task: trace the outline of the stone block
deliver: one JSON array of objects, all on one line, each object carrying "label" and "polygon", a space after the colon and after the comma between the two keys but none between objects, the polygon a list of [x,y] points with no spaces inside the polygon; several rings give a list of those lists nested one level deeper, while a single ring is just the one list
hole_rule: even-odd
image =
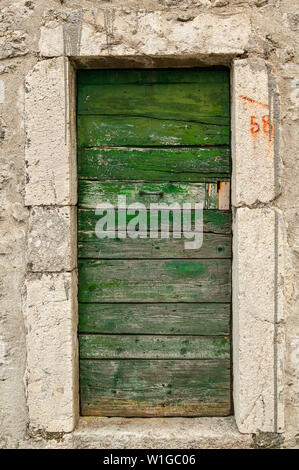
[{"label": "stone block", "polygon": [[76,288],[76,277],[74,273],[44,274],[30,274],[26,282],[26,295],[24,315],[27,333],[27,368],[26,377],[27,401],[31,428],[52,432],[69,432],[73,430],[78,416],[78,356],[77,333]]},{"label": "stone block", "polygon": [[235,416],[239,431],[243,433],[255,433],[259,430],[266,432],[283,432],[283,382],[282,378],[283,362],[283,330],[281,322],[283,318],[281,298],[283,286],[281,280],[283,276],[283,265],[282,238],[278,215],[274,209],[258,209],[238,208],[236,214],[233,229],[233,335],[234,399]]},{"label": "stone block", "polygon": [[47,272],[70,271],[76,267],[76,208],[73,206],[57,207],[49,206],[36,206],[31,208],[30,212],[29,227],[27,246],[27,262],[29,270],[35,272]]},{"label": "stone block", "polygon": [[274,119],[275,114],[274,109],[275,99],[268,100],[271,92],[267,69],[264,61],[258,59],[250,60],[235,60],[233,67],[232,105],[232,153],[233,167],[232,202],[233,206],[248,205],[259,203],[267,203],[275,198],[277,181],[277,164],[275,160],[278,156],[275,142],[278,130],[278,123]]},{"label": "stone block", "polygon": [[73,128],[74,118],[70,115],[75,113],[75,108],[71,109],[70,100],[72,89],[70,82],[72,75],[70,68],[63,58],[56,58],[38,62],[26,77],[25,113],[26,123],[26,147],[25,151],[26,171],[25,200],[26,205],[71,205],[76,203],[76,149],[74,141],[75,132]]}]

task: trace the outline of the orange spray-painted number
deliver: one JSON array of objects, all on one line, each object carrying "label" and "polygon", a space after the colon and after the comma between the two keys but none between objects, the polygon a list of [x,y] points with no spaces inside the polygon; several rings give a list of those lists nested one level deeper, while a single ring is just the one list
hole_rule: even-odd
[{"label": "orange spray-painted number", "polygon": [[263,117],[262,115],[263,129],[264,133],[268,135],[270,134],[270,127],[271,129],[271,135],[273,132],[273,125],[270,126],[269,115],[264,115]]},{"label": "orange spray-painted number", "polygon": [[263,115],[261,119],[262,123],[260,124],[257,117],[252,115],[251,117],[250,115],[250,129],[252,136],[256,136],[260,131],[262,126],[263,133],[270,136],[270,128],[271,130],[271,135],[273,132],[273,126],[272,124],[270,125],[269,115]]},{"label": "orange spray-painted number", "polygon": [[260,126],[257,121],[257,117],[255,116],[251,116],[250,120],[251,128],[251,133],[254,137],[260,130]]}]

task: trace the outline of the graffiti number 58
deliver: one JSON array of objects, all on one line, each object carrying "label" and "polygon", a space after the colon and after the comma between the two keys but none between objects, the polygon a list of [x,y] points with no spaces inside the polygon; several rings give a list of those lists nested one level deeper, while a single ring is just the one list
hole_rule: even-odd
[{"label": "graffiti number 58", "polygon": [[[255,136],[260,132],[261,128],[264,133],[264,134],[269,135],[270,133],[270,126],[269,115],[263,115],[260,122],[257,116],[251,116],[250,119],[250,127],[251,133],[254,137]],[[273,126],[271,123],[271,135],[273,132]]]}]

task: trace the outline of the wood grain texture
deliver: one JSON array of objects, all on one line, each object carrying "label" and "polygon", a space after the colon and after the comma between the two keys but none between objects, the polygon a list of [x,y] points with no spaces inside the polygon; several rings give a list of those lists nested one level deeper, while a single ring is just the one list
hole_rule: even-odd
[{"label": "wood grain texture", "polygon": [[139,84],[143,85],[150,84],[179,84],[183,87],[186,83],[206,85],[207,81],[212,85],[221,88],[229,86],[229,70],[226,68],[212,67],[204,68],[183,68],[161,69],[112,69],[78,70],[77,74],[78,92],[87,85],[91,85],[97,87],[104,85],[112,85]]},{"label": "wood grain texture", "polygon": [[[154,416],[223,416],[231,414],[230,330],[231,290],[231,213],[222,189],[229,183],[231,169],[230,150],[229,70],[208,69],[137,70],[78,70],[78,114],[77,125],[78,147],[78,239],[80,378],[81,415],[149,417]],[[101,216],[95,214],[96,205],[107,201],[117,207],[118,195],[126,195],[127,204],[142,202],[148,209],[151,203],[203,203],[203,244],[200,250],[184,250],[184,239],[174,238],[172,232],[169,239],[131,238],[98,239],[94,230]],[[159,230],[166,230],[168,225],[159,212]],[[173,214],[169,212],[169,230],[173,232]],[[133,221],[136,213],[125,216],[126,224]],[[145,232],[150,229],[150,216],[148,211]],[[193,210],[191,230],[194,231],[195,214]],[[116,225],[121,214],[115,213]]]},{"label": "wood grain texture", "polygon": [[140,116],[153,117],[157,119],[171,119],[189,121],[201,121],[221,125],[229,125],[229,83],[210,81],[199,83],[174,83],[150,83],[142,84],[130,83],[120,84],[115,83],[111,86],[100,85],[86,82],[79,88],[78,99],[78,114],[86,114]]},{"label": "wood grain texture", "polygon": [[225,182],[223,181],[218,183],[219,187],[218,194],[218,208],[222,210],[229,210],[230,208],[230,183],[229,181]]},{"label": "wood grain texture", "polygon": [[[117,205],[118,201],[118,196],[122,195],[126,196],[126,203],[130,204],[138,202],[145,204],[147,208],[152,203],[167,203],[165,204],[177,203],[181,204],[184,202],[205,202],[206,194],[205,183],[190,184],[186,183],[143,183],[130,181],[126,182],[86,181],[82,180],[78,182],[78,188],[79,206],[85,208],[95,208],[99,203],[109,201],[112,205]],[[152,195],[140,194],[140,192],[151,193],[163,193],[162,196],[156,195]]]},{"label": "wood grain texture", "polygon": [[217,184],[213,183],[209,183],[207,184],[206,185],[206,190],[205,207],[211,209],[218,209],[218,197]]},{"label": "wood grain texture", "polygon": [[[125,117],[138,116],[164,120],[180,120],[186,122],[192,121],[229,126],[229,87],[228,76],[224,81],[224,73],[220,72],[221,80],[211,80],[211,76],[220,74],[216,71],[210,73],[209,78],[198,83],[194,82],[177,83],[173,81],[161,83],[115,83],[111,86],[95,83],[86,76],[85,81],[79,88],[78,99],[78,114],[121,115]],[[111,76],[115,72],[110,70]]]},{"label": "wood grain texture", "polygon": [[171,204],[176,203],[181,205],[185,202],[194,204],[197,203],[202,203],[204,208],[209,209],[217,209],[218,205],[217,183],[146,183],[127,181],[129,182],[98,181],[80,180],[78,183],[78,203],[80,208],[96,208],[99,203],[108,202],[116,206],[120,195],[126,196],[126,204],[139,203],[144,204],[146,208],[150,208],[150,204],[160,203]]},{"label": "wood grain texture", "polygon": [[79,302],[210,302],[230,302],[231,286],[230,278],[231,262],[226,259],[208,259],[206,260],[130,260],[126,261],[120,260],[79,260],[78,266],[79,270]]},{"label": "wood grain texture", "polygon": [[79,339],[80,355],[81,359],[103,359],[107,358],[114,359],[184,359],[228,359],[230,354],[230,340],[226,337],[200,336],[169,336],[165,335],[161,336],[149,335],[118,335],[80,334]]},{"label": "wood grain texture", "polygon": [[231,413],[230,394],[230,360],[80,360],[80,380],[81,414],[85,415],[146,417],[161,416],[225,416]]},{"label": "wood grain texture", "polygon": [[[185,242],[189,240],[179,233],[172,234],[169,238],[163,238],[156,239],[150,238],[148,233],[142,234],[148,238],[133,239],[128,237],[126,238],[112,238],[98,239],[94,231],[86,231],[82,232],[78,232],[78,255],[80,258],[109,259],[173,259],[179,258],[183,259],[188,258],[231,258],[231,236],[215,234],[203,234],[203,243],[201,247],[197,249],[185,249]],[[171,238],[174,235],[179,238]]]},{"label": "wood grain texture", "polygon": [[93,115],[79,115],[77,121],[78,138],[80,147],[111,146],[139,146],[143,147],[170,146],[184,146],[188,145],[199,146],[206,146],[229,145],[230,139],[230,135],[229,126],[202,123],[198,122],[191,122],[167,119],[163,120],[147,117],[136,117],[112,115],[107,116]]},{"label": "wood grain texture", "polygon": [[[231,211],[205,210],[203,212],[203,229],[205,233],[231,234],[231,220],[232,216]],[[82,232],[94,232],[96,224],[100,216],[95,214],[95,208],[89,209],[80,209],[78,211],[78,227],[79,237]],[[170,211],[169,218],[169,224],[170,230],[172,233],[172,227],[173,215]],[[191,227],[194,231],[194,211],[191,214]],[[136,215],[126,215],[126,224]],[[161,217],[159,217],[159,230],[166,228],[164,224],[161,224]],[[150,226],[150,215],[148,212],[147,223],[148,230]],[[116,211],[115,217],[116,225],[118,222],[118,215]]]},{"label": "wood grain texture", "polygon": [[176,303],[142,304],[121,304],[79,303],[79,333],[138,334],[195,335],[229,335],[230,329],[230,304],[219,303],[193,304]]},{"label": "wood grain texture", "polygon": [[204,148],[164,148],[159,149],[149,148],[82,148],[78,149],[78,173],[80,179],[99,180],[141,180],[149,182],[152,181],[186,181],[194,182],[203,181],[211,181],[211,178],[222,179],[230,176],[230,151],[229,147],[206,147]]}]

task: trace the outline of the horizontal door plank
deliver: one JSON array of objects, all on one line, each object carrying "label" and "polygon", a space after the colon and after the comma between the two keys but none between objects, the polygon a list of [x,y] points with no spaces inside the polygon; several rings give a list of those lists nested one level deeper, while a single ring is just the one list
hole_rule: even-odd
[{"label": "horizontal door plank", "polygon": [[230,396],[230,360],[224,360],[85,360],[80,360],[80,381],[81,415],[149,417],[154,416],[222,416],[229,415],[231,411]]},{"label": "horizontal door plank", "polygon": [[227,147],[207,147],[203,148],[166,148],[162,149],[142,148],[84,148],[78,150],[78,173],[80,179],[99,180],[131,180],[158,181],[189,181],[196,182],[205,178],[206,181],[217,174],[220,180],[219,176],[225,177],[230,177],[230,149]]},{"label": "horizontal door plank", "polygon": [[230,130],[229,125],[219,125],[196,122],[189,122],[181,120],[173,120],[167,119],[161,120],[149,117],[114,116],[86,115],[79,115],[77,120],[78,126],[78,143],[80,147],[111,146],[139,146],[143,147],[154,146],[184,146],[188,145],[201,146],[206,146],[229,145],[230,141]]},{"label": "horizontal door plank", "polygon": [[[203,212],[203,228],[204,232],[208,233],[231,234],[231,211],[205,210]],[[78,225],[79,237],[81,237],[82,232],[94,232],[96,224],[101,216],[95,214],[95,208],[90,209],[78,209]],[[172,231],[173,214],[170,211],[169,218],[169,226],[171,233]],[[195,215],[193,211],[191,214],[191,227],[194,231],[194,223]],[[126,224],[136,216],[134,215],[126,215]],[[161,218],[159,213],[159,229],[162,230],[167,227],[163,224],[161,226]],[[148,212],[147,219],[147,227],[150,228],[150,215]],[[116,211],[115,216],[116,226],[118,222],[118,215]]]},{"label": "horizontal door plank", "polygon": [[[202,246],[197,249],[185,249],[185,243],[189,240],[180,233],[174,233],[170,234],[169,238],[161,238],[157,239],[149,238],[149,234],[143,233],[147,238],[139,238],[135,239],[129,238],[117,238],[117,234],[112,238],[101,239],[97,237],[95,231],[90,231],[78,232],[78,258],[112,259],[151,259],[192,258],[231,258],[231,236],[227,235],[213,234],[204,234]],[[178,238],[171,238],[174,236]]]},{"label": "horizontal door plank", "polygon": [[231,292],[230,275],[231,263],[229,259],[208,259],[206,260],[113,260],[109,261],[97,260],[79,260],[79,302],[198,302],[229,302]]},{"label": "horizontal door plank", "polygon": [[110,304],[88,303],[79,303],[79,333],[86,333],[132,334],[159,334],[180,335],[184,334],[203,335],[228,335],[230,330],[230,304],[215,303],[199,304],[166,303],[162,304]]},{"label": "horizontal door plank", "polygon": [[220,83],[216,84],[207,81],[203,83],[185,83],[183,87],[181,83],[161,84],[115,84],[111,86],[99,86],[91,84],[86,84],[79,89],[78,100],[78,114],[110,116],[120,115],[127,117],[139,117],[152,118],[160,120],[179,120],[187,123],[191,121],[208,124],[229,126],[229,83]]},{"label": "horizontal door plank", "polygon": [[163,203],[170,204],[177,203],[181,205],[185,202],[192,203],[202,203],[206,208],[217,209],[217,187],[216,183],[149,183],[133,182],[129,181],[125,182],[115,182],[79,180],[78,185],[78,202],[80,207],[87,208],[95,208],[99,204],[107,201],[116,206],[118,203],[118,195],[125,195],[127,205],[134,203],[142,203],[149,208],[151,203]]},{"label": "horizontal door plank", "polygon": [[199,84],[203,86],[209,82],[210,86],[217,87],[222,87],[229,86],[229,70],[210,67],[208,68],[150,69],[126,69],[78,70],[77,75],[78,87],[78,91],[82,90],[80,96],[84,96],[85,86],[93,86],[98,87],[102,85],[139,84],[143,85],[148,84],[183,84],[190,83]]},{"label": "horizontal door plank", "polygon": [[167,336],[163,335],[159,336],[149,335],[116,335],[82,334],[79,336],[80,356],[81,359],[103,359],[107,358],[124,359],[220,359],[228,359],[230,355],[230,340],[226,337],[196,336]]}]

